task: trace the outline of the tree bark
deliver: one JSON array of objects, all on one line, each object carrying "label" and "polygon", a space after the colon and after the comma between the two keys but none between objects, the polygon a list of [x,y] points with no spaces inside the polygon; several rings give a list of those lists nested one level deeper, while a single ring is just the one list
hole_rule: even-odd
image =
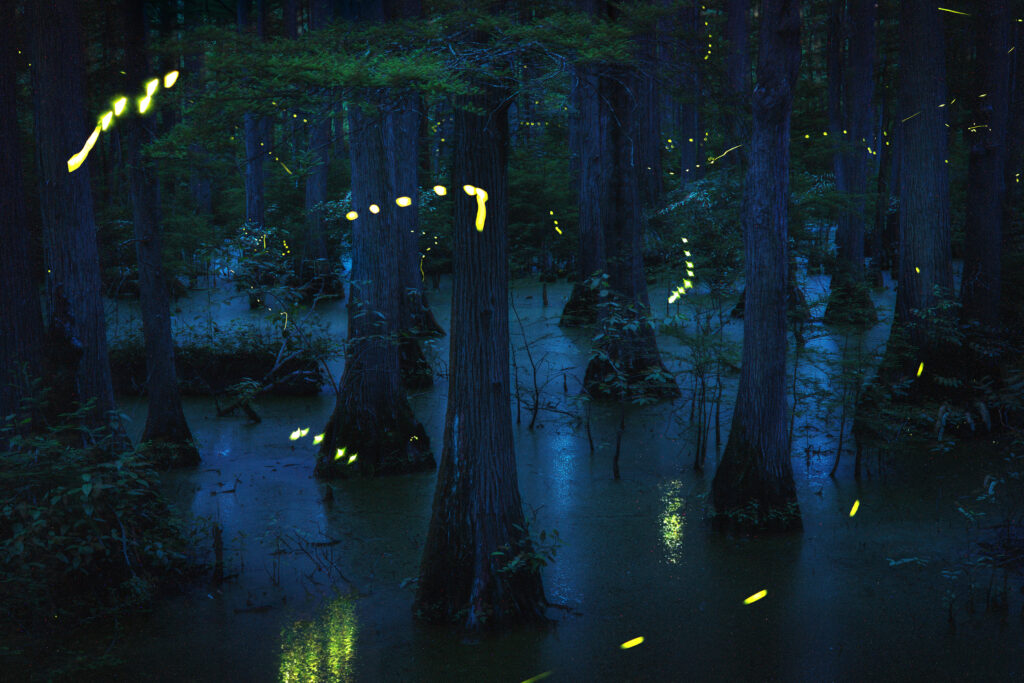
[{"label": "tree bark", "polygon": [[[904,377],[914,377],[921,362],[931,371],[917,382],[918,388],[930,384],[932,376],[951,369],[952,358],[947,358],[948,341],[936,335],[942,315],[924,314],[952,295],[952,278],[946,108],[936,105],[946,102],[944,39],[940,13],[926,0],[906,0],[901,4],[900,27],[900,133],[897,150],[900,156],[899,273],[895,318],[886,355],[893,375],[887,378],[894,381]],[[900,348],[894,341],[903,338],[910,342],[910,349]]]},{"label": "tree bark", "polygon": [[[847,208],[841,212],[836,236],[837,256],[824,322],[866,325],[874,323],[877,318],[870,296],[864,265],[864,242],[869,153],[867,147],[871,145],[874,122],[872,101],[874,86],[875,26],[876,9],[874,2],[850,2],[849,7],[849,47],[845,58],[840,51],[841,97],[839,103],[839,127],[832,132],[839,145],[835,158],[836,190],[848,196]],[[842,129],[849,132],[844,136],[837,135]]]},{"label": "tree bark", "polygon": [[22,399],[30,397],[32,379],[41,378],[43,373],[43,319],[37,279],[33,271],[22,172],[17,111],[17,92],[16,19],[13,2],[0,2],[0,242],[3,246],[0,250],[0,425],[6,416],[15,413]]},{"label": "tree bark", "polygon": [[[397,196],[392,182],[395,148],[386,144],[381,95],[366,93],[366,102],[377,111],[371,116],[356,104],[349,108],[352,170],[352,204],[359,217],[353,221],[352,270],[349,303],[349,334],[345,367],[334,411],[325,430],[315,471],[319,478],[344,478],[356,473],[369,476],[431,470],[435,464],[423,426],[415,419],[401,386],[398,336],[401,310],[401,242],[397,212],[410,210],[396,206],[393,198]],[[371,205],[377,205],[379,213],[370,212]]]},{"label": "tree bark", "polygon": [[[183,411],[176,372],[168,287],[163,268],[159,182],[152,164],[143,157],[142,146],[153,137],[154,116],[132,116],[123,122],[127,129],[128,169],[136,254],[138,263],[141,318],[145,343],[147,374],[146,388],[149,399],[147,417],[142,439],[155,462],[163,467],[197,465],[200,459]],[[150,74],[145,39],[147,29],[144,0],[124,0],[126,76],[131,91],[139,91]]]},{"label": "tree bark", "polygon": [[1000,325],[1001,282],[1001,255],[1004,201],[1006,193],[1007,130],[1009,121],[1010,79],[1009,31],[1010,19],[1008,0],[989,0],[980,6],[976,17],[977,65],[975,103],[972,124],[966,134],[970,144],[964,265],[961,294],[963,320],[976,322],[991,331]]},{"label": "tree bark", "polygon": [[[510,408],[507,233],[508,219],[508,94],[506,89],[481,84],[485,93],[463,98],[455,112],[455,152],[452,177],[455,193],[450,380],[442,456],[414,610],[420,619],[455,624],[469,631],[543,619],[545,601],[540,572],[528,562],[534,550],[528,536],[518,488]],[[486,222],[482,233],[474,228],[478,197],[467,196],[461,188],[468,183],[487,191]],[[468,104],[485,114],[466,111]]]},{"label": "tree bark", "polygon": [[[328,253],[322,209],[318,207],[327,200],[328,188],[328,170],[330,159],[330,131],[332,123],[333,98],[329,90],[320,92],[321,103],[318,111],[313,112],[309,135],[309,151],[314,159],[314,165],[305,179],[305,198],[306,232],[303,250],[303,263],[300,272],[303,279],[325,278],[329,274]],[[330,3],[326,0],[313,0],[310,4],[310,30],[325,29],[332,17]]]},{"label": "tree bark", "polygon": [[[243,118],[243,130],[245,153],[244,176],[245,198],[245,223],[262,229],[265,222],[264,188],[264,175],[263,164],[266,147],[264,137],[264,126],[259,115],[246,112]],[[239,33],[249,30],[252,19],[250,15],[251,0],[237,0],[236,10]],[[258,19],[258,29],[263,23]],[[256,32],[261,38],[262,33]]]},{"label": "tree bark", "polygon": [[750,19],[750,0],[726,0],[726,16],[725,37],[728,53],[726,63],[726,90],[728,97],[724,110],[727,114],[726,126],[731,138],[730,148],[734,145],[745,145],[723,159],[727,166],[741,166],[747,154],[746,146],[749,135],[749,103],[751,83],[751,67],[749,51]]},{"label": "tree bark", "polygon": [[680,54],[666,54],[665,59],[675,61],[681,68],[680,81],[683,87],[682,100],[679,106],[679,125],[675,133],[674,144],[680,151],[680,184],[683,189],[690,183],[702,177],[699,152],[702,137],[700,128],[699,107],[701,92],[700,73],[698,67],[701,57],[703,43],[701,39],[708,31],[700,31],[703,27],[700,21],[700,4],[698,0],[693,0],[679,10],[679,26],[688,36],[676,42]]},{"label": "tree bark", "polygon": [[77,3],[73,0],[27,3],[26,16],[30,34],[35,126],[45,261],[48,273],[46,311],[48,334],[47,355],[51,368],[51,409],[58,414],[72,408],[76,402],[96,401],[87,419],[91,425],[108,427],[120,445],[128,444],[122,428],[110,416],[115,407],[109,362],[92,196],[90,187],[88,162],[69,174],[68,158],[83,146],[89,135],[83,118],[85,72]]},{"label": "tree bark", "polygon": [[789,147],[792,104],[800,60],[800,4],[798,0],[762,0],[757,83],[753,96],[753,125],[743,218],[745,250],[746,294],[741,375],[729,437],[712,485],[716,528],[745,530],[798,530],[802,526],[793,477],[786,414],[786,338],[788,258]]}]

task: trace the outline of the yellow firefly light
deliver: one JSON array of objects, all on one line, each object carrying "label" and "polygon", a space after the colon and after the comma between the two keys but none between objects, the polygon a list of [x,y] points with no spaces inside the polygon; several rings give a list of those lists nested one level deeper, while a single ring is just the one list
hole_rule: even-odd
[{"label": "yellow firefly light", "polygon": [[167,73],[163,78],[163,85],[165,89],[171,88],[176,82],[180,73],[176,70],[174,70]]},{"label": "yellow firefly light", "polygon": [[541,673],[523,681],[522,683],[535,683],[548,677],[552,675],[553,671],[549,670]]},{"label": "yellow firefly light", "polygon": [[120,116],[124,110],[127,104],[127,97],[121,97],[113,103],[113,111],[115,116]]},{"label": "yellow firefly light", "polygon": [[396,199],[396,204],[400,207],[407,207],[411,205],[411,198],[407,196],[403,196]]},{"label": "yellow firefly light", "polygon": [[334,460],[338,460],[342,458],[345,454],[345,447],[343,447],[339,449],[336,449],[336,453],[334,457]]},{"label": "yellow firefly light", "polygon": [[151,96],[147,95],[147,96],[142,98],[138,100],[138,106],[140,114],[145,113],[149,106],[151,102]]},{"label": "yellow firefly light", "polygon": [[320,444],[323,440],[326,434],[322,433],[321,434],[315,435],[313,440],[313,444],[316,445]]},{"label": "yellow firefly light", "polygon": [[440,185],[435,185],[432,189],[438,196],[442,196],[446,195],[447,191],[445,187]]},{"label": "yellow firefly light", "polygon": [[101,130],[100,126],[96,126],[83,147],[79,152],[67,160],[69,173],[73,172],[83,164],[99,136]]},{"label": "yellow firefly light", "polygon": [[149,98],[156,92],[160,84],[159,79],[153,79],[146,83],[146,94]]},{"label": "yellow firefly light", "polygon": [[114,114],[112,111],[108,111],[101,117],[100,124],[102,130],[105,131],[109,126],[113,118]]},{"label": "yellow firefly light", "polygon": [[348,459],[347,464],[352,465],[356,460],[359,454],[355,453],[354,453],[350,455]]},{"label": "yellow firefly light", "polygon": [[915,272],[919,274],[920,273],[920,269],[919,267],[915,267]]},{"label": "yellow firefly light", "polygon": [[856,499],[849,514],[850,517],[853,517],[857,512],[859,508],[859,498],[857,501]]},{"label": "yellow firefly light", "polygon": [[468,184],[463,186],[463,190],[467,195],[472,196],[476,194],[476,188],[473,186]]},{"label": "yellow firefly light", "polygon": [[377,204],[371,204],[369,207],[369,211],[374,214],[378,214],[380,210]]},{"label": "yellow firefly light", "polygon": [[488,195],[486,191],[480,188],[475,188],[475,191],[477,199],[477,211],[475,223],[476,231],[483,232],[486,215],[486,208],[485,204],[488,198]]},{"label": "yellow firefly light", "polygon": [[356,220],[358,217],[358,213],[355,211],[350,211],[345,215],[346,219],[351,220],[349,221]]},{"label": "yellow firefly light", "polygon": [[621,649],[629,649],[641,644],[644,642],[644,637],[642,636],[637,637],[622,643],[620,646]]},{"label": "yellow firefly light", "polygon": [[917,371],[917,377],[919,377],[922,375],[924,366],[923,362],[921,362]]},{"label": "yellow firefly light", "polygon": [[767,595],[767,590],[762,590],[750,596],[743,601],[743,604],[748,605],[759,600],[763,598]]},{"label": "yellow firefly light", "polygon": [[290,434],[289,439],[293,441],[294,441],[298,440],[301,436],[301,431],[300,429],[296,429]]}]

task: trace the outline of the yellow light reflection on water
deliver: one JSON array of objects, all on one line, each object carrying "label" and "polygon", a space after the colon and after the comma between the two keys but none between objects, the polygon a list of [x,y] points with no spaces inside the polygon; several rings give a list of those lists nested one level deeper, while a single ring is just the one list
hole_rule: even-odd
[{"label": "yellow light reflection on water", "polygon": [[662,510],[659,518],[662,541],[665,549],[667,561],[672,564],[677,564],[680,559],[686,521],[685,512],[685,500],[681,497],[682,485],[682,480],[671,480],[663,484],[664,488],[660,500]]},{"label": "yellow light reflection on water", "polygon": [[328,603],[320,614],[311,621],[300,620],[283,627],[281,635],[281,653],[279,680],[283,683],[315,683],[323,681],[341,683],[356,680],[353,664],[358,631],[355,603],[350,597],[340,597]]}]

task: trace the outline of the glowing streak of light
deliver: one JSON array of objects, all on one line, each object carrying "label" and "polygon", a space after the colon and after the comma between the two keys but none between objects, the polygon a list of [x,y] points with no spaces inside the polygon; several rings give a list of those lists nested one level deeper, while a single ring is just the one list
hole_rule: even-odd
[{"label": "glowing streak of light", "polygon": [[853,517],[857,512],[859,508],[859,498],[857,501],[856,499],[849,514],[850,517]]},{"label": "glowing streak of light", "polygon": [[281,315],[284,316],[285,320],[282,330],[282,331],[286,331],[288,326],[289,320],[288,313],[286,312],[282,312]]},{"label": "glowing streak of light", "polygon": [[396,204],[400,207],[407,207],[411,205],[411,198],[407,196],[403,196],[396,199]]},{"label": "glowing streak of light", "polygon": [[733,151],[743,146],[742,145],[737,145],[727,150],[721,154],[709,160],[709,163],[713,164],[716,161],[720,159],[732,151]]},{"label": "glowing streak of light", "polygon": [[420,268],[421,275],[421,279],[424,283],[425,281],[425,274],[423,266],[425,255],[421,255]]},{"label": "glowing streak of light", "polygon": [[113,110],[115,116],[120,116],[123,111],[124,111],[127,104],[127,97],[122,97],[113,102]]},{"label": "glowing streak of light", "polygon": [[915,267],[915,269],[916,273],[920,274],[920,269],[919,267]]},{"label": "glowing streak of light", "polygon": [[67,160],[69,173],[73,172],[83,164],[98,138],[101,130],[100,126],[97,125],[83,147],[79,152]]},{"label": "glowing streak of light", "polygon": [[762,590],[745,599],[743,602],[744,605],[748,605],[753,603],[763,598],[767,595],[767,590]]},{"label": "glowing streak of light", "polygon": [[967,16],[972,16],[968,13],[964,12],[942,7],[937,7],[937,11],[942,11],[958,15]]},{"label": "glowing streak of light", "polygon": [[293,174],[287,166],[282,162],[278,160],[278,162],[284,169],[289,175]]},{"label": "glowing streak of light", "polygon": [[350,211],[346,214],[345,218],[351,221],[356,220],[358,217],[358,213],[355,211]]},{"label": "glowing streak of light", "polygon": [[921,362],[916,374],[918,378],[922,375],[924,367],[924,363],[922,362]]},{"label": "glowing streak of light", "polygon": [[917,116],[921,113],[920,111],[907,117],[903,119],[902,119],[901,123],[904,123]]},{"label": "glowing streak of light", "polygon": [[439,196],[443,196],[447,194],[447,191],[445,187],[440,185],[436,185],[431,189]]},{"label": "glowing streak of light", "polygon": [[179,76],[179,72],[176,70],[169,72],[163,77],[163,85],[165,89],[169,89],[174,85],[177,80]]},{"label": "glowing streak of light", "polygon": [[374,214],[375,214],[379,213],[380,209],[377,204],[371,204],[369,207],[369,211]]},{"label": "glowing streak of light", "polygon": [[152,100],[151,96],[148,95],[138,100],[138,106],[140,115],[141,114],[145,113],[148,108]]},{"label": "glowing streak of light", "polygon": [[101,117],[100,124],[102,130],[105,131],[109,126],[113,118],[114,114],[112,111],[108,111]]},{"label": "glowing streak of light", "polygon": [[468,184],[463,186],[463,190],[467,195],[472,196],[476,194],[476,188],[473,186]]},{"label": "glowing streak of light", "polygon": [[554,226],[554,228],[559,235],[563,234],[561,230],[558,226]]},{"label": "glowing streak of light", "polygon": [[159,79],[153,79],[146,83],[146,96],[151,97],[158,89],[160,84]]},{"label": "glowing streak of light", "polygon": [[552,675],[553,671],[549,670],[541,673],[523,681],[522,683],[535,683],[548,677]]},{"label": "glowing streak of light", "polygon": [[641,644],[644,642],[644,637],[642,636],[637,637],[622,643],[620,646],[621,649],[629,649]]}]

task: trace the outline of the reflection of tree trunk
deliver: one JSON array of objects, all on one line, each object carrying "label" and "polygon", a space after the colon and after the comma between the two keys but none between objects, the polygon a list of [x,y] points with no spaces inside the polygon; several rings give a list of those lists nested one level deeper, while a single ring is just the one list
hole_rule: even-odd
[{"label": "reflection of tree trunk", "polygon": [[528,536],[517,482],[510,407],[507,229],[508,225],[508,91],[482,84],[483,93],[467,97],[460,105],[471,105],[485,113],[480,114],[461,108],[455,112],[456,149],[451,185],[460,188],[468,182],[488,192],[486,224],[482,232],[475,230],[476,198],[455,192],[450,378],[443,451],[415,604],[416,614],[423,619],[456,624],[469,631],[543,619],[544,594],[540,574],[527,559],[535,551]]},{"label": "reflection of tree trunk", "polygon": [[[16,98],[17,68],[14,3],[0,3],[0,246],[0,370],[0,420],[14,413],[23,398],[27,398],[31,379],[42,377],[42,346],[43,338],[42,313],[31,251],[23,185]],[[0,436],[0,449],[5,444]]]},{"label": "reflection of tree trunk", "polygon": [[68,167],[69,150],[79,150],[89,135],[83,123],[85,73],[76,1],[60,0],[27,4],[26,23],[31,32],[35,126],[44,253],[47,270],[47,311],[51,350],[48,356],[57,373],[74,384],[54,385],[52,399],[97,400],[89,421],[96,425],[110,425],[122,443],[128,443],[121,430],[109,421],[109,412],[115,409],[101,296],[100,270],[88,162],[70,174]]},{"label": "reflection of tree trunk", "polygon": [[[425,431],[413,415],[401,383],[398,339],[402,293],[401,268],[401,242],[397,212],[408,210],[380,198],[396,196],[390,173],[396,150],[387,144],[384,124],[379,113],[369,117],[357,105],[349,108],[352,170],[352,206],[360,217],[353,222],[352,269],[349,302],[349,340],[344,372],[334,411],[326,428],[315,472],[321,478],[347,477],[356,472],[366,476],[401,473],[433,469],[434,463]],[[367,93],[366,97],[380,113],[384,105],[380,96]],[[369,205],[378,204],[380,213],[370,213]]]},{"label": "reflection of tree trunk", "polygon": [[741,374],[731,429],[712,487],[718,528],[799,530],[801,522],[791,464],[786,415],[786,327],[788,267],[789,138],[792,102],[800,61],[800,3],[796,0],[763,0],[757,85],[754,90],[752,139],[749,152],[743,222],[745,247],[746,297]]},{"label": "reflection of tree trunk", "polygon": [[[159,185],[153,166],[142,156],[142,146],[152,135],[149,127],[155,124],[155,118],[134,117],[126,121],[129,162],[129,179],[136,253],[138,262],[140,305],[146,353],[148,409],[142,441],[147,443],[156,462],[166,466],[198,464],[200,458],[183,412],[175,365],[168,286],[163,267]],[[147,31],[143,0],[125,0],[126,56],[127,79],[131,85],[141,85],[149,75],[145,38]]]}]

